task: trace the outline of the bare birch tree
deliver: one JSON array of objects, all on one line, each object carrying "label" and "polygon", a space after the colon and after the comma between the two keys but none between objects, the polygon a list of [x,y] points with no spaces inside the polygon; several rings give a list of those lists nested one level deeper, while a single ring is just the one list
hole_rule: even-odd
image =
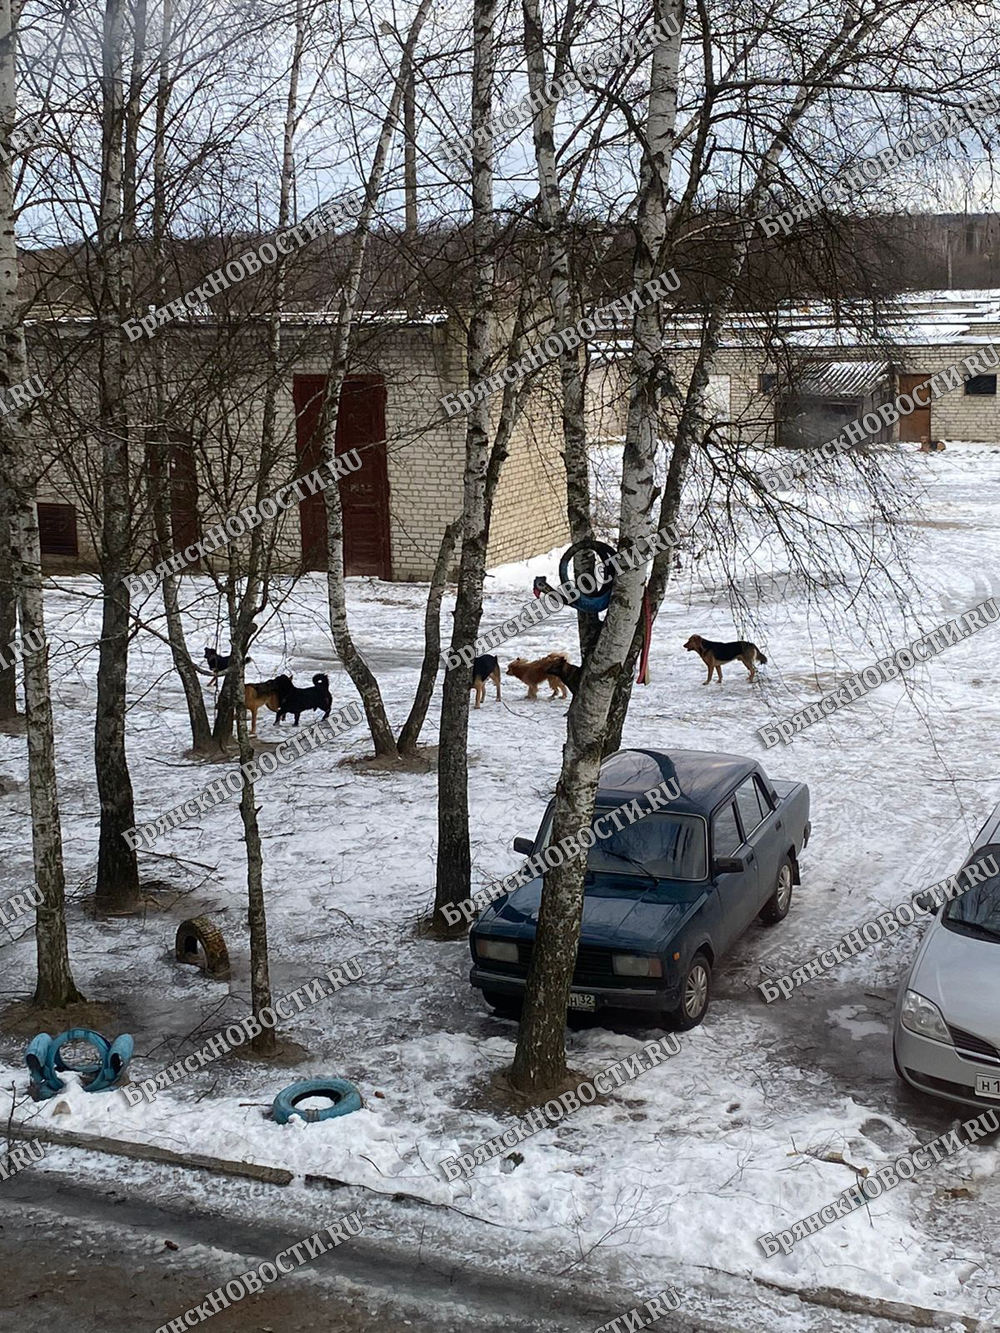
[{"label": "bare birch tree", "polygon": [[[586,850],[545,875],[523,1017],[510,1078],[521,1092],[534,1093],[557,1086],[566,1075],[564,1037],[565,1017],[580,930]],[[582,679],[567,716],[567,737],[553,811],[552,840],[557,843],[591,822],[608,715],[638,619],[642,596],[642,566],[616,579],[605,621],[590,656],[585,659]],[[647,119],[647,151],[644,155],[632,269],[633,287],[639,289],[657,273],[665,239],[679,79],[683,11],[679,0],[658,0],[654,14],[664,29],[678,32],[654,50],[651,62]],[[662,315],[657,301],[635,312],[630,397],[622,472],[619,545],[625,552],[650,529],[655,499],[655,462],[661,370]]]},{"label": "bare birch tree", "polygon": [[[131,912],[140,903],[137,855],[122,835],[135,824],[133,795],[125,744],[125,723],[129,628],[129,591],[124,579],[131,571],[130,454],[126,391],[125,335],[120,324],[129,312],[123,305],[123,261],[125,233],[134,225],[123,214],[125,115],[124,70],[125,29],[123,0],[106,0],[103,29],[101,92],[101,162],[97,252],[99,268],[98,345],[99,430],[102,462],[100,560],[103,600],[95,726],[95,762],[100,800],[100,831],[96,892],[97,905],[104,911]],[[129,163],[134,171],[134,149]]]},{"label": "bare birch tree", "polygon": [[[34,873],[41,900],[36,910],[37,979],[34,1002],[48,1008],[62,1008],[80,999],[70,970],[65,913],[65,887],[47,649],[24,656],[24,679]],[[22,639],[44,639],[45,623],[39,535],[33,485],[28,466],[30,421],[24,409],[11,402],[0,419],[0,510],[9,522],[12,581],[16,591]],[[0,318],[3,335],[3,391],[29,378],[22,309],[19,303],[16,210],[11,159],[11,132],[16,119],[17,101],[15,83],[17,28],[21,5],[0,0]]]}]

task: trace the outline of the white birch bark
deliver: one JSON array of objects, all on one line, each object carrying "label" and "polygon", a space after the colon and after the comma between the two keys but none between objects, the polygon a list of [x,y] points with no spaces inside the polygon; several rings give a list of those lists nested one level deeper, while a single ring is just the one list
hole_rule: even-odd
[{"label": "white birch bark", "polygon": [[[399,118],[405,89],[413,67],[413,52],[433,0],[422,0],[407,34],[388,109],[382,124],[365,190],[365,199],[352,238],[349,264],[339,307],[333,354],[327,378],[321,447],[324,462],[331,468],[335,459],[337,418],[341,391],[347,375],[351,344],[351,325],[355,316],[370,226],[381,187],[387,155]],[[336,482],[324,490],[327,520],[327,583],[330,624],[338,657],[356,688],[364,708],[376,755],[393,755],[398,751],[376,678],[352,639],[347,616],[343,542],[343,514],[339,486]]]},{"label": "white birch bark", "polygon": [[[559,1085],[566,1076],[564,1031],[568,998],[579,938],[586,852],[545,875],[531,966],[511,1078],[518,1091],[535,1094]],[[616,684],[626,658],[641,605],[643,576],[642,566],[617,578],[605,621],[592,653],[584,663],[580,685],[569,710],[561,773],[557,784],[551,841],[557,843],[591,822],[605,730]],[[662,326],[657,302],[637,311],[633,328],[632,381],[623,464],[618,544],[625,551],[649,529],[655,497],[654,457]],[[666,233],[681,42],[679,34],[656,48],[652,55],[647,130],[648,149],[644,160],[632,283],[637,289],[657,273]],[[659,0],[656,17],[682,19],[680,4]]]},{"label": "white birch bark", "polygon": [[[70,972],[65,915],[65,887],[47,650],[26,655],[23,663],[34,874],[41,901],[36,910],[37,981],[34,999],[40,1005],[59,1009],[81,999]],[[10,133],[16,118],[15,64],[16,34],[21,4],[0,0],[0,317],[4,356],[0,366],[5,386],[22,383],[28,376],[22,312],[17,301],[18,267],[12,170],[9,154]],[[12,578],[16,589],[21,636],[44,636],[45,622],[40,550],[33,481],[29,474],[30,432],[25,412],[12,404],[0,420],[0,484],[4,487],[11,530]]]}]

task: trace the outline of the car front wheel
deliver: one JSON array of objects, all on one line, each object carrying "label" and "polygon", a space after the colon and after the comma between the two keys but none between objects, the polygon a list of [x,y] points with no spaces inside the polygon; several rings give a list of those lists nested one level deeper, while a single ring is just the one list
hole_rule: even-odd
[{"label": "car front wheel", "polygon": [[680,1004],[674,1015],[675,1024],[681,1030],[688,1030],[700,1025],[709,1007],[711,980],[711,966],[705,954],[700,952],[694,956],[681,982],[681,997]]},{"label": "car front wheel", "polygon": [[781,862],[775,884],[774,891],[759,915],[763,923],[770,925],[778,923],[786,917],[791,906],[794,878],[792,860],[786,855]]}]

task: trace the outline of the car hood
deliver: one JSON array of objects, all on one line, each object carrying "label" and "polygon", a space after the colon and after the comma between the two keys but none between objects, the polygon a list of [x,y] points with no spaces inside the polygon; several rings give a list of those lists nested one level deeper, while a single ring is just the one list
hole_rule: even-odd
[{"label": "car hood", "polygon": [[[585,887],[580,943],[650,952],[664,947],[705,899],[707,892],[700,886],[662,881],[652,882],[627,876],[599,876]],[[539,877],[518,889],[486,910],[477,924],[485,930],[502,923],[506,933],[526,938],[533,937],[537,921],[543,880]],[[684,901],[677,901],[678,892],[684,896]]]},{"label": "car hood", "polygon": [[907,983],[908,987],[929,999],[938,1006],[948,1023],[1000,1045],[1000,943],[977,939],[946,928],[938,916],[932,923]]}]

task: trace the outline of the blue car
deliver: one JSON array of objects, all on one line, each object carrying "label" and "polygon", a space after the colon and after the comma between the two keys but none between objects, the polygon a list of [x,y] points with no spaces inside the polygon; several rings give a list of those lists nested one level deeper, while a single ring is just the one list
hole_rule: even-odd
[{"label": "blue car", "polygon": [[[772,782],[754,759],[706,752],[630,749],[612,755],[601,765],[593,826],[598,840],[588,853],[581,932],[569,1003],[571,1009],[592,1012],[605,1008],[640,1010],[688,1029],[702,1022],[709,1005],[712,973],[717,963],[758,917],[770,925],[787,916],[810,829],[808,788],[802,783]],[[543,884],[540,876],[488,905],[469,933],[473,960],[470,981],[496,1011],[517,1015],[523,1000]],[[674,796],[641,817],[608,833],[608,815],[663,784]],[[553,807],[551,801],[534,839],[515,839],[514,850],[535,855],[548,845]]]}]

